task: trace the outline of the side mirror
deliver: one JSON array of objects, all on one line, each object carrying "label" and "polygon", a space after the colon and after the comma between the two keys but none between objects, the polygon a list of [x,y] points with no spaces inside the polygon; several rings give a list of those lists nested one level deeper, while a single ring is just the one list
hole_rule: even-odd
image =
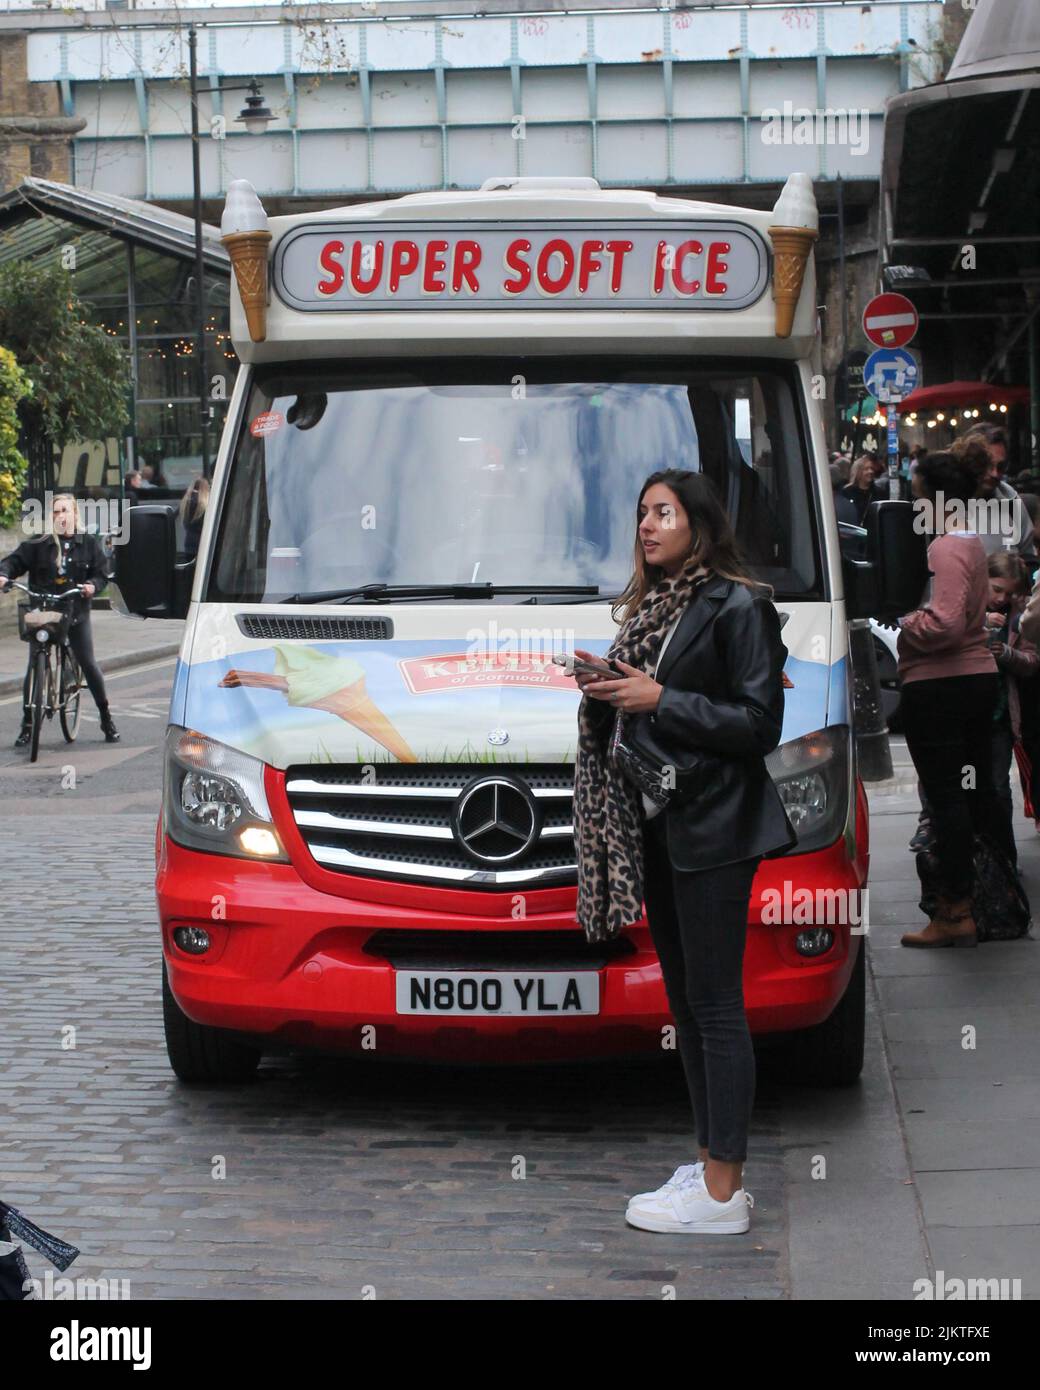
[{"label": "side mirror", "polygon": [[877,611],[869,616],[885,619],[898,617],[919,607],[929,576],[927,557],[928,536],[915,526],[918,513],[912,501],[876,501],[868,506],[865,521],[868,538],[868,549],[877,577]]},{"label": "side mirror", "polygon": [[839,523],[839,528],[845,585],[846,615],[849,619],[867,618],[892,619],[919,606],[928,578],[926,535],[915,529],[915,508],[912,502],[877,501],[869,503],[862,528]]},{"label": "side mirror", "polygon": [[849,620],[872,616],[878,606],[877,593],[877,577],[868,553],[868,533],[864,527],[839,521],[838,526],[844,585],[846,616]]},{"label": "side mirror", "polygon": [[136,616],[156,618],[177,618],[186,616],[195,561],[185,565],[176,564],[176,507],[172,505],[139,503],[126,511],[124,521],[125,533],[114,547],[116,558],[115,580],[128,611]]}]

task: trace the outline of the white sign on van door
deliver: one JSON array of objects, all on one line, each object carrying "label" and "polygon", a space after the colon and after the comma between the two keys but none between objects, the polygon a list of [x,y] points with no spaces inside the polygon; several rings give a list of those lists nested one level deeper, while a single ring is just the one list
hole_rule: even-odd
[{"label": "white sign on van door", "polygon": [[743,309],[759,299],[768,281],[769,256],[764,241],[751,229],[734,222],[691,222],[645,224],[573,223],[521,225],[437,223],[426,227],[405,223],[307,225],[288,233],[275,249],[273,287],[285,304],[302,311],[339,311],[371,308],[546,307]]}]

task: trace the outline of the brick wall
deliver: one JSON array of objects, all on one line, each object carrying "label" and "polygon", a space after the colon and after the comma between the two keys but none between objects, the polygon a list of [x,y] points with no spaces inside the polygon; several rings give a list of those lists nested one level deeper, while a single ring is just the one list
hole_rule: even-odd
[{"label": "brick wall", "polygon": [[69,118],[62,115],[58,83],[29,83],[27,76],[27,37],[24,33],[0,34],[0,193],[10,191],[29,176],[63,182],[71,180],[71,136],[87,123],[81,118]]}]

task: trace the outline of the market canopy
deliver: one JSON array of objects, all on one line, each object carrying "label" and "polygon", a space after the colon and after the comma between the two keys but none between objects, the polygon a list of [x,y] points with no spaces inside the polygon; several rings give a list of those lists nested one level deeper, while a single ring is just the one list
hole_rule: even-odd
[{"label": "market canopy", "polygon": [[917,411],[940,409],[951,406],[1010,405],[1029,402],[1029,388],[974,381],[952,381],[947,383],[937,384],[916,389],[900,403],[899,410],[901,414]]},{"label": "market canopy", "polygon": [[997,0],[978,0],[947,81],[907,91],[887,103],[881,192],[881,258],[883,287],[909,294],[920,314],[920,334],[915,344],[932,362],[945,361],[944,376],[1028,377],[1028,327],[1040,309],[1040,4]]}]

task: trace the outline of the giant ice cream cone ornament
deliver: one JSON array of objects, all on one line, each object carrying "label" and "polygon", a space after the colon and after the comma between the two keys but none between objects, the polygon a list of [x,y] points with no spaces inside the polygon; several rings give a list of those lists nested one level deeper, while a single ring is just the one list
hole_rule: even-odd
[{"label": "giant ice cream cone ornament", "polygon": [[804,172],[790,175],[774,208],[769,233],[774,249],[773,294],[775,305],[775,335],[780,338],[790,337],[809,258],[818,235],[818,215],[811,177]]},{"label": "giant ice cream cone ornament", "polygon": [[266,213],[251,184],[246,180],[235,180],[230,183],[221,223],[222,241],[228,250],[252,342],[265,341],[268,286],[268,252],[271,239]]}]

